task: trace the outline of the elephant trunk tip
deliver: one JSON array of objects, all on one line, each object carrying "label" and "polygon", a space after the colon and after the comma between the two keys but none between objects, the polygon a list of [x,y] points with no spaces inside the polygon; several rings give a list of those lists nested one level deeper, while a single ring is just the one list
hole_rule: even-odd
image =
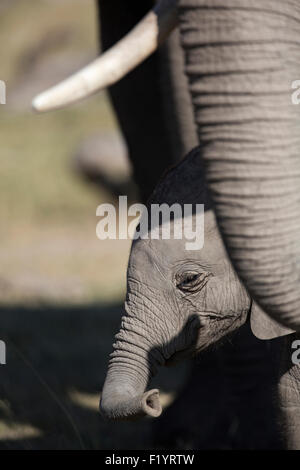
[{"label": "elephant trunk tip", "polygon": [[123,395],[119,393],[116,395],[111,395],[109,396],[103,392],[100,402],[100,413],[106,418],[110,420],[132,420],[144,416],[159,417],[162,412],[162,407],[160,401],[158,389],[153,389],[135,397],[128,398],[125,393]]},{"label": "elephant trunk tip", "polygon": [[145,414],[152,417],[158,417],[160,416],[162,412],[162,408],[159,396],[159,391],[158,389],[154,389],[144,393],[142,399],[142,408]]}]

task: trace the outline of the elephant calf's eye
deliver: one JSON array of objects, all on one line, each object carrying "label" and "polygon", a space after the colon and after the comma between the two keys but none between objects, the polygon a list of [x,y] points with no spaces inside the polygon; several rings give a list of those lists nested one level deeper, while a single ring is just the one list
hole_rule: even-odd
[{"label": "elephant calf's eye", "polygon": [[210,274],[208,273],[185,272],[185,273],[178,274],[176,277],[176,287],[183,291],[188,292],[194,292],[204,287]]}]

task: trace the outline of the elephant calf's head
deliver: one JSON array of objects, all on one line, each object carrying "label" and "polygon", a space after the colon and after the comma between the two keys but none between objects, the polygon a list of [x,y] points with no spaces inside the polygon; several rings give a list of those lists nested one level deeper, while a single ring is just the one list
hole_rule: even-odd
[{"label": "elephant calf's head", "polygon": [[139,324],[142,336],[138,341],[144,341],[143,347],[147,354],[147,359],[153,369],[158,364],[164,364],[203,349],[240,325],[244,322],[251,307],[251,300],[234,272],[226,254],[216,226],[213,212],[209,209],[205,214],[204,247],[200,250],[186,250],[187,240],[165,239],[140,239],[133,242],[128,268],[126,309],[127,315],[123,320],[123,330],[118,336],[124,341],[127,335],[126,322]]},{"label": "elephant calf's head", "polygon": [[[161,411],[157,389],[144,393],[150,378],[155,374],[157,366],[173,362],[180,358],[196,353],[237,328],[246,321],[249,312],[254,309],[257,315],[257,309],[234,271],[226,253],[216,225],[214,214],[206,191],[199,148],[189,154],[181,163],[169,171],[156,188],[148,204],[148,215],[154,205],[165,203],[170,206],[178,202],[183,209],[185,204],[204,204],[204,245],[202,249],[188,251],[186,247],[187,239],[165,239],[161,236],[154,240],[152,233],[148,233],[148,239],[139,238],[133,242],[128,266],[127,281],[126,315],[122,319],[120,332],[117,334],[102,395],[101,408],[103,414],[111,418],[128,418],[142,413],[157,417]],[[175,219],[170,222],[172,235],[172,227],[179,221]],[[150,214],[147,225],[153,230]],[[192,217],[195,224],[196,213]],[[160,236],[163,226],[159,226]]]}]

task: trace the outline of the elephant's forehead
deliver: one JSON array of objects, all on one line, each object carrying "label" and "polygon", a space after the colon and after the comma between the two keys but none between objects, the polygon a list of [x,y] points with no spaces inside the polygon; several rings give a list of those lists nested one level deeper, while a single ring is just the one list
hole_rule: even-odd
[{"label": "elephant's forehead", "polygon": [[172,271],[173,266],[177,266],[181,262],[188,260],[195,261],[199,264],[205,266],[212,264],[216,264],[224,260],[226,256],[223,245],[217,231],[214,230],[210,232],[205,230],[204,237],[204,243],[203,248],[194,250],[186,249],[186,243],[190,241],[185,238],[179,239],[154,239],[150,237],[147,239],[138,239],[133,242],[129,263],[129,270],[135,271],[136,275],[146,276],[155,273],[160,273],[167,278]]},{"label": "elephant's forehead", "polygon": [[193,249],[189,248],[190,240],[184,238],[180,240],[173,239],[169,240],[163,239],[156,240],[150,239],[147,244],[145,242],[143,247],[147,246],[148,257],[154,256],[155,256],[158,262],[163,265],[172,265],[175,263],[188,259],[193,260],[202,261],[205,265],[220,259],[220,258],[225,256],[224,248],[221,239],[217,233],[210,234],[204,233],[203,244],[202,248],[198,248],[196,243]]},{"label": "elephant's forehead", "polygon": [[[142,239],[138,239],[133,242],[131,253],[129,261],[129,269],[133,269],[142,272],[155,268],[157,264],[162,265],[167,265],[173,256],[174,248],[173,240],[160,240]],[[164,256],[161,255],[164,250]]]}]

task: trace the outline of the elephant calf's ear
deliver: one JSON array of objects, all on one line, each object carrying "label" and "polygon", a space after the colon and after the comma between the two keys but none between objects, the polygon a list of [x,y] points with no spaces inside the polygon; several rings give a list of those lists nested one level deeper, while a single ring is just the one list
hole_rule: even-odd
[{"label": "elephant calf's ear", "polygon": [[287,335],[295,332],[290,329],[283,326],[276,321],[272,319],[253,301],[250,315],[251,329],[254,335],[259,339],[263,340],[272,339]]}]

